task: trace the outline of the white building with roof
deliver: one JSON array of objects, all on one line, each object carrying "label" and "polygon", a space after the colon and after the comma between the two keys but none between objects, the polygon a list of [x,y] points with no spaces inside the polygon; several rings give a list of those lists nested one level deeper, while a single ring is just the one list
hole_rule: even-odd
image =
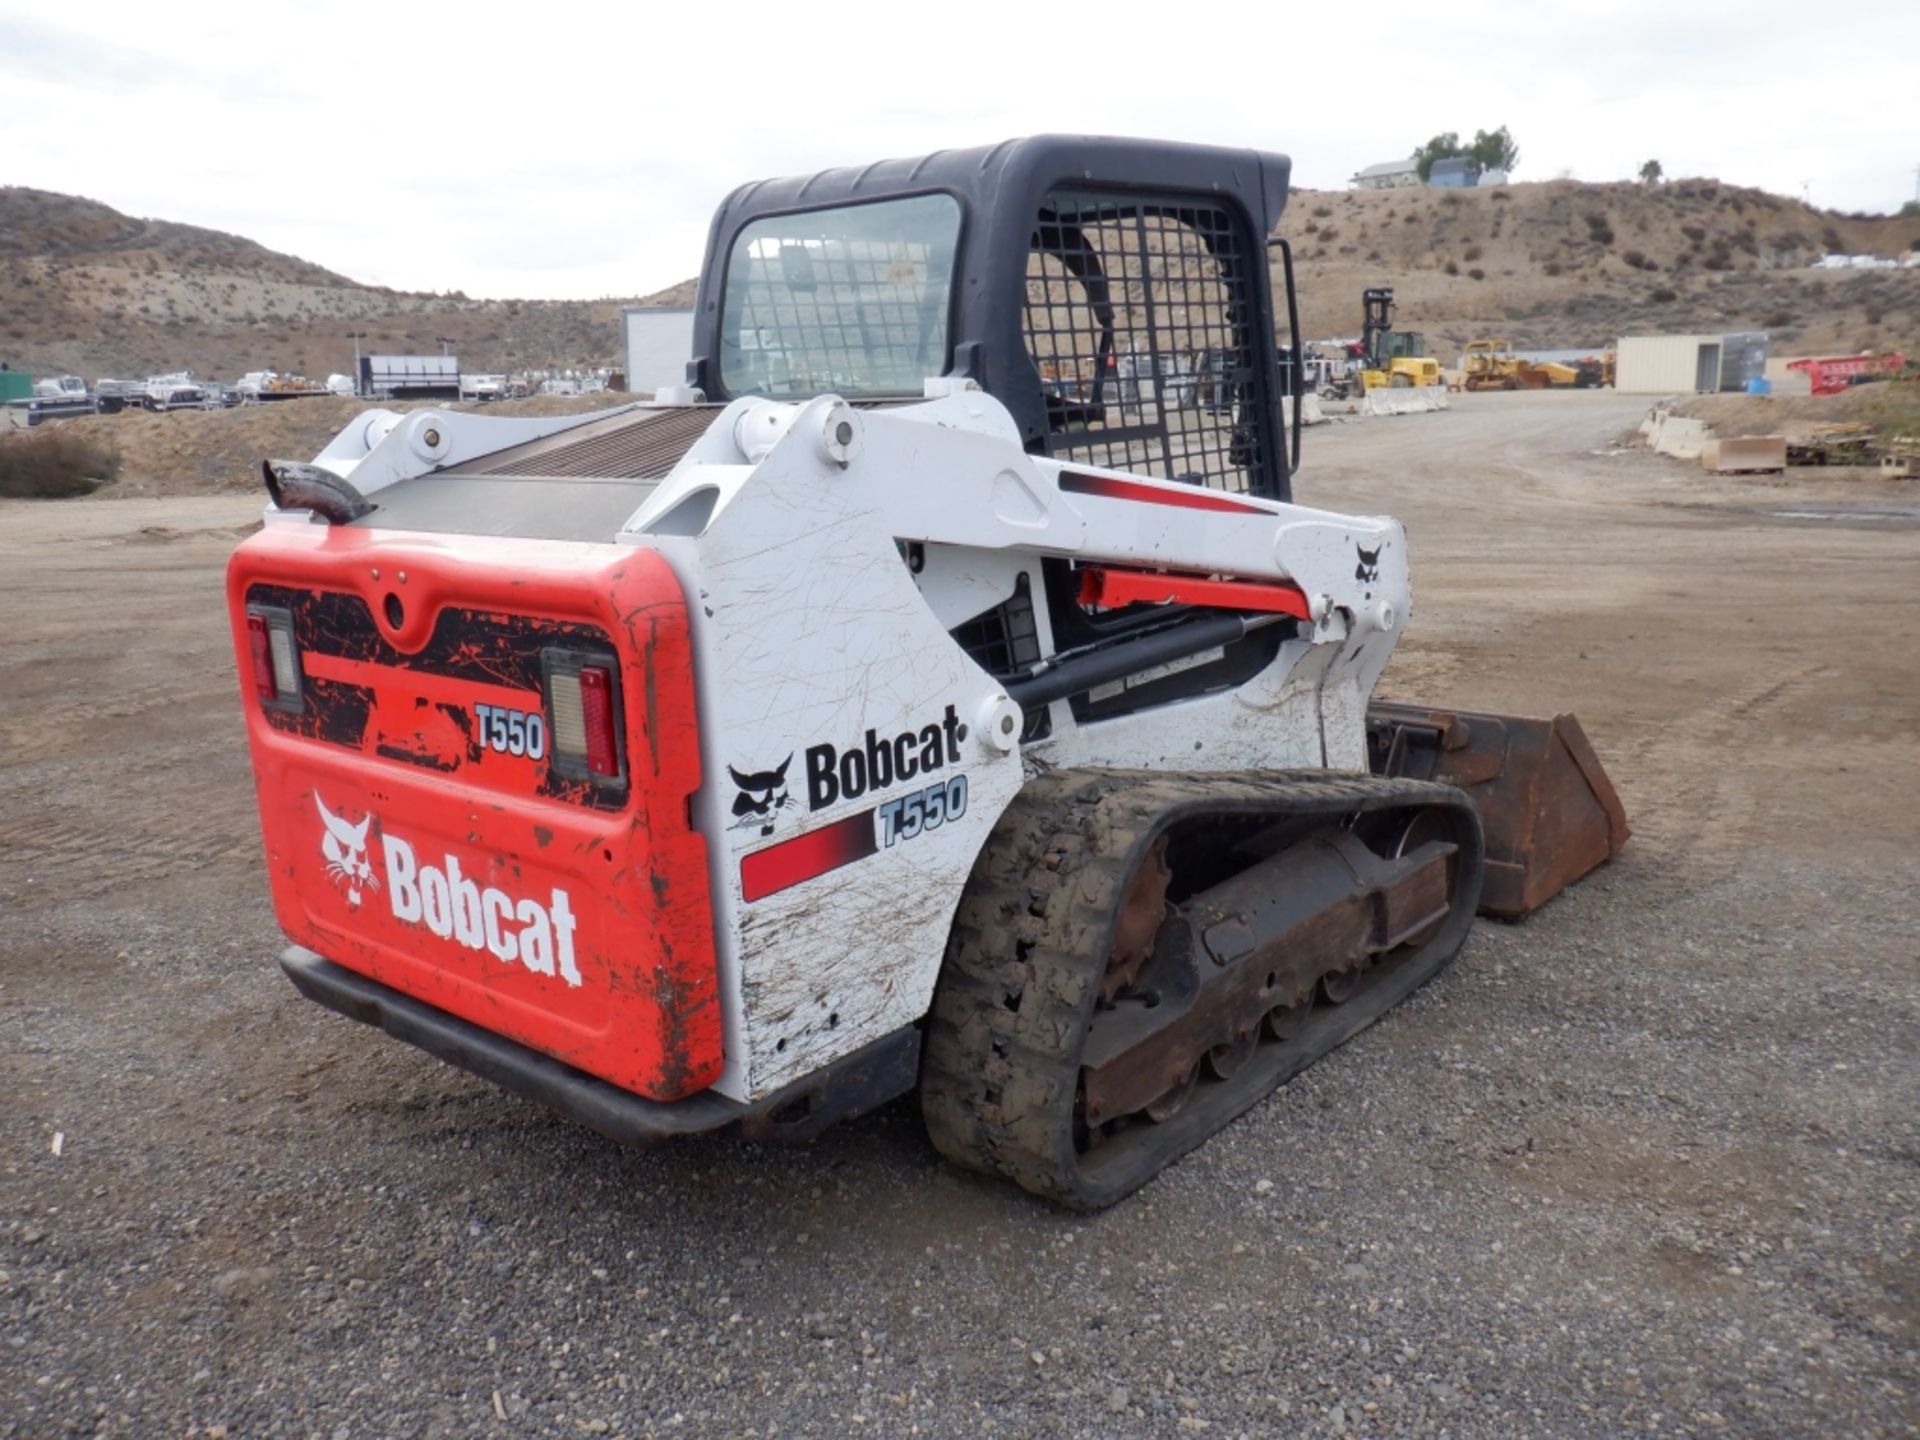
[{"label": "white building with roof", "polygon": [[1396,188],[1417,187],[1421,185],[1417,162],[1413,157],[1400,160],[1382,162],[1366,167],[1352,177],[1353,188],[1365,190],[1382,190]]}]

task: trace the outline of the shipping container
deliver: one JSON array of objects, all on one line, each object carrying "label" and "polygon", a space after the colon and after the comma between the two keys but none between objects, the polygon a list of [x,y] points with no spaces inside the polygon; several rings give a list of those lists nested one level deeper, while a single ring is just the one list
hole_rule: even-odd
[{"label": "shipping container", "polygon": [[455,356],[390,355],[368,355],[361,358],[360,367],[361,394],[371,398],[458,399],[460,392],[459,363]]},{"label": "shipping container", "polygon": [[1794,361],[1808,357],[1784,355],[1780,356],[1769,356],[1765,363],[1764,374],[1770,386],[1770,393],[1781,396],[1811,396],[1811,376],[1805,368],[1797,369],[1792,368]]},{"label": "shipping container", "polygon": [[1722,337],[1719,389],[1722,393],[1747,393],[1752,382],[1764,379],[1766,369],[1769,339],[1767,332],[1732,332]]},{"label": "shipping container", "polygon": [[1722,335],[1685,335],[1681,336],[1623,337],[1617,346],[1616,389],[1623,393],[1671,394],[1684,393],[1717,393],[1721,387],[1723,340]]},{"label": "shipping container", "polygon": [[686,385],[686,367],[692,353],[693,309],[662,307],[625,307],[622,311],[626,389],[649,394],[665,387]]}]

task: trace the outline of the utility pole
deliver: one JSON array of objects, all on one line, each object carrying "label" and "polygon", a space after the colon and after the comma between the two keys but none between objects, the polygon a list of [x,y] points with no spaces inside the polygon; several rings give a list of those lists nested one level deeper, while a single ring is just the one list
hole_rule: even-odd
[{"label": "utility pole", "polygon": [[360,341],[368,336],[368,332],[360,329],[352,332],[348,332],[347,337],[353,340],[355,348],[355,356],[353,374],[354,393],[357,398],[364,398],[362,393]]}]

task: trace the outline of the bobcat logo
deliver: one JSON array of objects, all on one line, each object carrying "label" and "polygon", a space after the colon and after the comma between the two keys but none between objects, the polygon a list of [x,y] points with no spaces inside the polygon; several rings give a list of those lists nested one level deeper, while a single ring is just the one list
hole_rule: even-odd
[{"label": "bobcat logo", "polygon": [[1356,541],[1358,561],[1355,574],[1357,580],[1363,583],[1371,583],[1377,581],[1379,577],[1378,559],[1385,545],[1377,547],[1372,551],[1359,547]]},{"label": "bobcat logo", "polygon": [[727,771],[739,791],[733,805],[734,824],[729,828],[742,829],[758,825],[762,837],[772,834],[779,811],[796,803],[788,792],[786,776],[793,757],[791,753],[777,769],[744,774],[729,765]]},{"label": "bobcat logo", "polygon": [[327,873],[337,886],[345,890],[348,904],[353,907],[361,905],[363,889],[379,890],[381,882],[369,863],[367,852],[367,839],[372,817],[370,813],[356,824],[351,824],[330,812],[316,791],[314,795],[316,806],[325,828],[321,843],[321,851],[327,862]]}]

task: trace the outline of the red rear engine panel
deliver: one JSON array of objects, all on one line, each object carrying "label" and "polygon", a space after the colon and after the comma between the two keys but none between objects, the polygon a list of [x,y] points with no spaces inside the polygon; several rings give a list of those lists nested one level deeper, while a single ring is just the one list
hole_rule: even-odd
[{"label": "red rear engine panel", "polygon": [[[705,842],[691,827],[688,801],[701,782],[687,611],[679,583],[657,554],[626,547],[273,524],[243,543],[228,565],[228,593],[276,915],[292,939],[343,966],[653,1100],[676,1100],[711,1085],[724,1062]],[[619,774],[600,773],[567,749],[606,759],[610,719]]]}]

